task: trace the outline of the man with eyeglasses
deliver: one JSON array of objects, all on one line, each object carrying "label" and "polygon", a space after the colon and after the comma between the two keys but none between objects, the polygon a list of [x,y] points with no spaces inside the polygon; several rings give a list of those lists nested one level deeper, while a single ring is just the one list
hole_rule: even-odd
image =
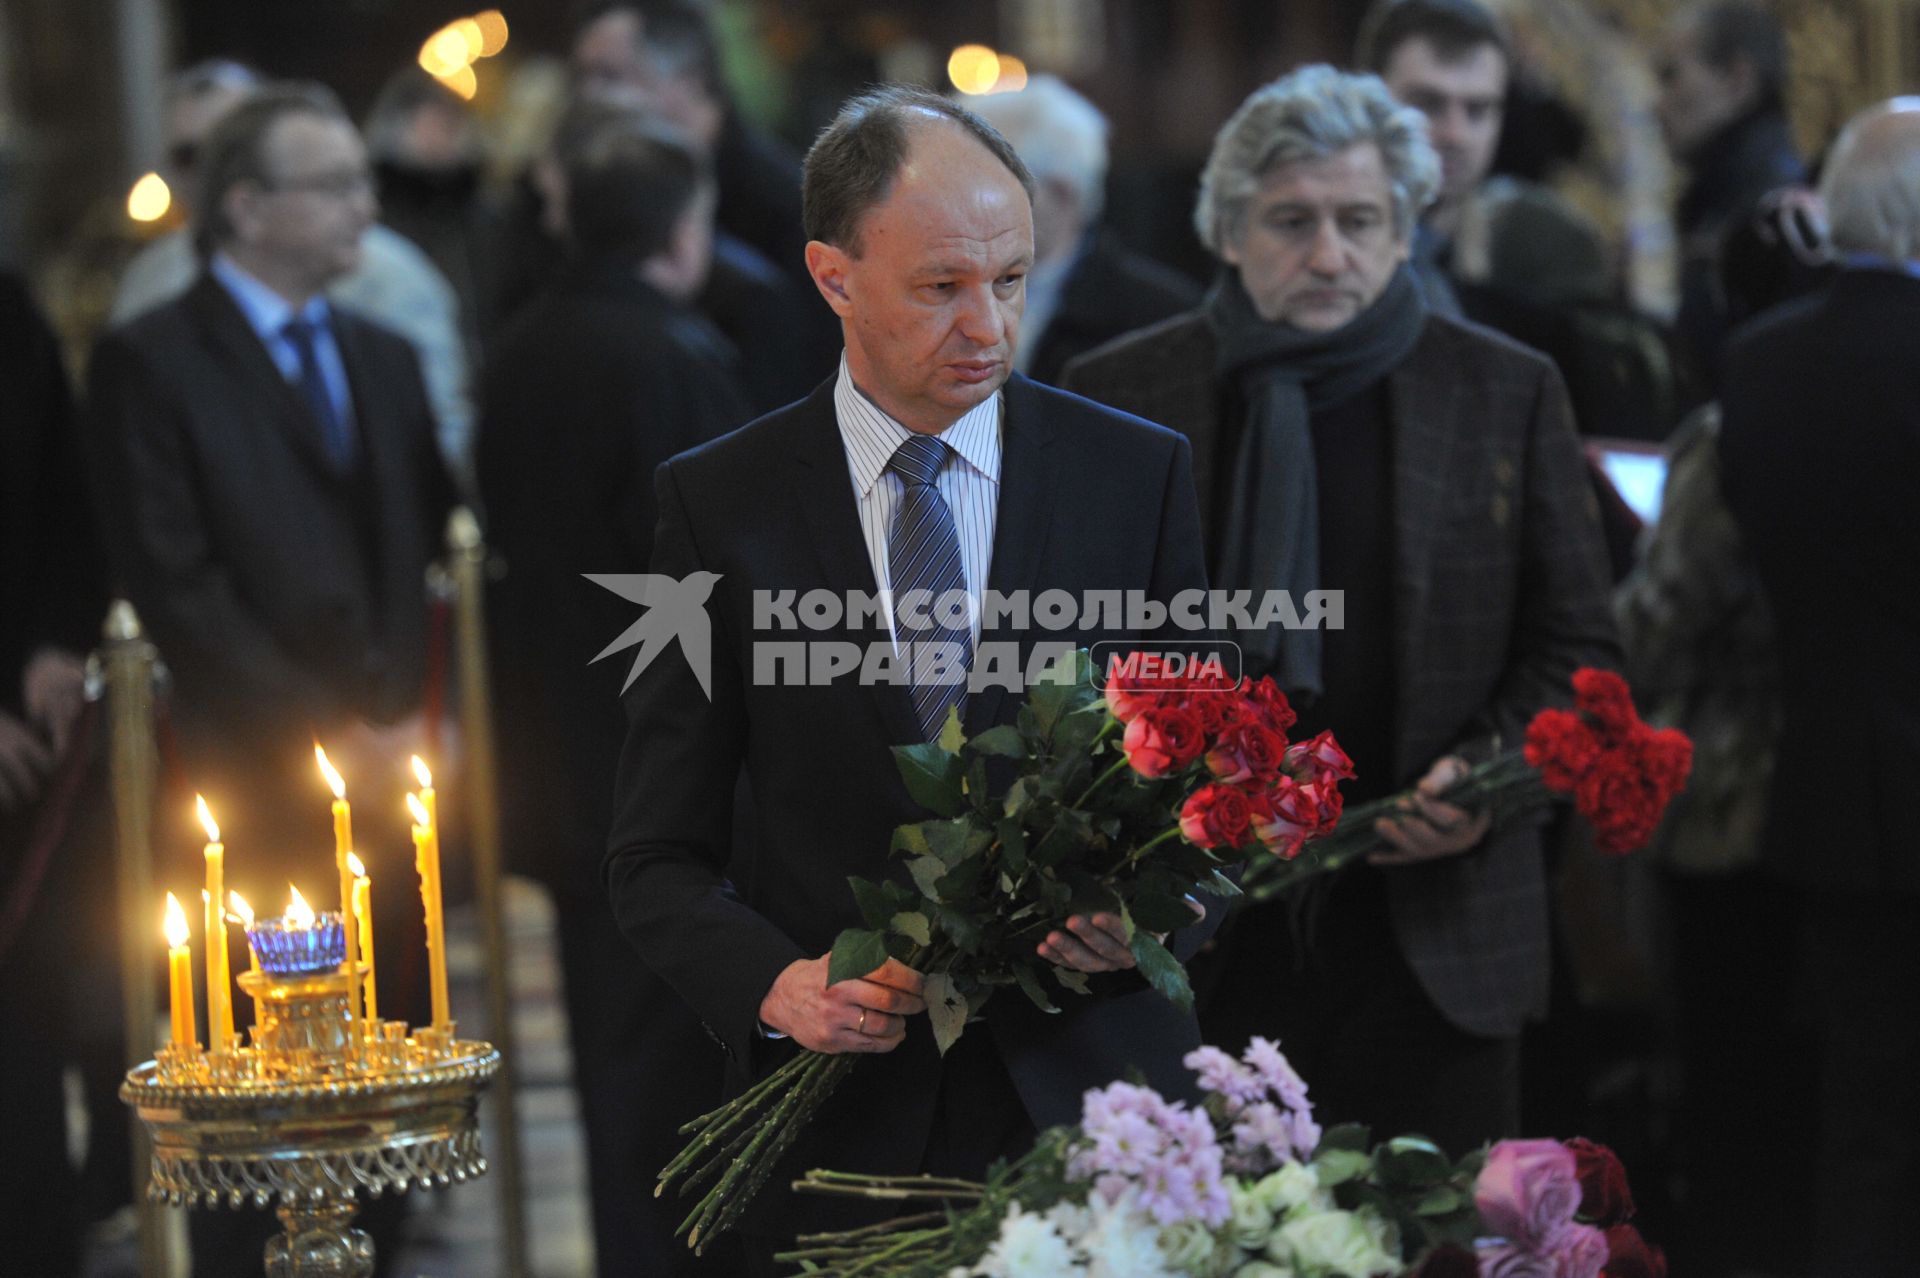
[{"label": "man with eyeglasses", "polygon": [[[204,269],[187,293],[104,337],[90,364],[91,429],[104,529],[115,571],[174,677],[171,703],[184,773],[205,795],[238,849],[228,880],[253,902],[282,901],[290,878],[311,891],[325,834],[324,791],[312,765],[313,741],[321,741],[352,784],[363,817],[361,854],[371,863],[407,844],[399,815],[409,752],[421,751],[427,636],[424,578],[452,500],[415,354],[403,338],[329,301],[326,288],[361,262],[361,240],[377,213],[364,146],[335,98],[319,85],[264,88],[230,111],[205,142],[195,246]],[[421,915],[396,891],[374,921],[385,953],[413,953]],[[222,1272],[230,1257],[257,1273],[259,1252],[230,1236],[208,1245],[196,1220],[197,1275]],[[418,986],[399,963],[381,975],[381,1010],[419,1023]]]}]

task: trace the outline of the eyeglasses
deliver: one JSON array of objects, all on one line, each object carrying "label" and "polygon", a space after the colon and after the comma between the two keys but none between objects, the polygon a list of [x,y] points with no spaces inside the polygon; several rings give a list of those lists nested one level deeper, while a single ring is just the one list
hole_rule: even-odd
[{"label": "eyeglasses", "polygon": [[262,180],[263,188],[272,193],[311,193],[343,199],[366,193],[375,193],[377,189],[375,176],[367,169],[348,171],[277,180]]}]

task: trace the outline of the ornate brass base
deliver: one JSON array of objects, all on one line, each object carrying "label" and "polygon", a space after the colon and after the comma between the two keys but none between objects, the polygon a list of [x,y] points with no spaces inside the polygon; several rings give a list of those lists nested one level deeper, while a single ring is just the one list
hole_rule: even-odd
[{"label": "ornate brass base", "polygon": [[461,1183],[487,1170],[477,1123],[478,1098],[500,1067],[500,1054],[488,1044],[428,1033],[366,1049],[344,1064],[339,1057],[314,1064],[303,1047],[293,1055],[313,1067],[290,1072],[282,1059],[261,1060],[251,1048],[215,1056],[176,1057],[172,1051],[129,1072],[120,1097],[134,1107],[152,1135],[150,1198],[175,1206],[214,1208],[276,1205],[285,1229],[266,1249],[266,1273],[272,1278],[364,1278],[372,1273],[373,1242],[350,1223],[362,1197]]}]

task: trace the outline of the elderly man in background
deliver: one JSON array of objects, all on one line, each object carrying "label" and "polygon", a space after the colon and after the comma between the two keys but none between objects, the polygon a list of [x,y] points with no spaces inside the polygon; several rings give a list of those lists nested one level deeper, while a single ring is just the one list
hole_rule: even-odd
[{"label": "elderly man in background", "polygon": [[1920,858],[1908,801],[1920,763],[1920,608],[1911,586],[1920,538],[1911,485],[1920,468],[1920,373],[1911,348],[1920,317],[1920,99],[1901,97],[1855,117],[1835,145],[1822,182],[1833,244],[1845,267],[1825,292],[1773,311],[1737,336],[1728,350],[1721,445],[1724,491],[1771,607],[1783,679],[1780,765],[1770,797],[1760,863],[1795,894],[1820,1047],[1815,1271],[1823,1278],[1888,1278],[1914,1270],[1906,1212],[1920,1180]]},{"label": "elderly man in background", "polygon": [[1565,698],[1576,667],[1616,660],[1597,514],[1558,376],[1546,360],[1491,333],[1429,313],[1408,266],[1414,222],[1436,187],[1439,165],[1417,112],[1397,105],[1377,78],[1310,66],[1258,90],[1220,131],[1203,178],[1195,224],[1225,269],[1201,308],[1099,350],[1068,366],[1067,388],[1178,429],[1189,439],[1217,589],[1345,592],[1341,629],[1241,631],[1250,673],[1272,672],[1301,708],[1300,732],[1334,729],[1360,771],[1348,800],[1365,801],[1417,783],[1419,798],[1378,828],[1386,848],[1332,883],[1310,936],[1292,937],[1284,906],[1250,909],[1223,942],[1203,1026],[1210,1040],[1232,1048],[1254,1033],[1281,1038],[1329,1118],[1426,1133],[1457,1155],[1518,1125],[1518,1033],[1547,996],[1547,897],[1536,828],[1499,828],[1435,798],[1472,763],[1515,743],[1536,710]]},{"label": "elderly man in background", "polygon": [[1026,309],[1014,366],[1039,382],[1054,383],[1071,359],[1117,337],[1187,310],[1198,303],[1200,291],[1185,275],[1126,248],[1111,231],[1100,227],[1108,165],[1108,122],[1092,103],[1052,75],[1036,75],[1023,90],[982,97],[974,104],[978,114],[1003,133],[1034,175],[1035,263],[1026,280]]},{"label": "elderly man in background", "polygon": [[[460,301],[452,286],[420,248],[399,233],[374,221],[365,228],[356,265],[329,285],[329,297],[403,335],[416,349],[437,422],[437,438],[448,468],[460,479],[467,477],[473,413],[469,395],[469,360],[461,332]],[[188,223],[152,242],[129,262],[118,284],[109,316],[116,328],[188,291],[201,271],[193,243],[204,147],[211,132],[225,115],[263,84],[258,75],[244,65],[212,59],[179,72],[170,83],[166,110],[168,174],[175,201],[186,212]]]}]

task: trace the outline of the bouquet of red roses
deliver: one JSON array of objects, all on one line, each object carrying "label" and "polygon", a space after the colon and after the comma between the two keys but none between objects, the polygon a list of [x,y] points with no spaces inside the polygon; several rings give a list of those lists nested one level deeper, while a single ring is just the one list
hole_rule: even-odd
[{"label": "bouquet of red roses", "polygon": [[[1542,809],[1567,798],[1592,829],[1599,852],[1622,856],[1647,844],[1670,802],[1683,788],[1691,767],[1692,742],[1677,729],[1654,729],[1638,718],[1627,683],[1614,672],[1584,667],[1573,675],[1574,709],[1542,709],[1527,726],[1524,746],[1476,767],[1438,796],[1443,802],[1474,812],[1491,811],[1499,822]],[[1250,863],[1243,882],[1249,900],[1268,901],[1306,879],[1338,869],[1384,846],[1374,822],[1397,815],[1409,798],[1404,793],[1348,809],[1329,834],[1280,847]]]},{"label": "bouquet of red roses", "polygon": [[[1085,976],[1039,957],[1037,943],[1070,915],[1106,912],[1121,918],[1140,974],[1170,999],[1191,1003],[1187,974],[1162,938],[1194,921],[1192,894],[1237,895],[1235,881],[1222,873],[1262,848],[1281,854],[1334,827],[1342,808],[1338,786],[1353,770],[1330,734],[1290,744],[1294,713],[1271,679],[1246,684],[1209,665],[1173,673],[1136,663],[1095,686],[1088,654],[1081,650],[1060,680],[1033,685],[1015,721],[967,739],[953,716],[938,741],[893,749],[905,787],[931,818],[897,828],[892,841],[900,872],[884,881],[849,880],[865,926],[842,931],[831,949],[829,982],[860,978],[893,958],[922,973],[931,1029],[943,1054],[995,992],[1011,987],[1049,1013],[1060,993],[1086,994]],[[712,1182],[681,1227],[694,1247],[733,1223],[803,1126],[859,1058],[804,1051],[750,1090],[683,1129],[691,1141],[661,1173],[661,1191],[671,1184],[684,1193]]]}]

